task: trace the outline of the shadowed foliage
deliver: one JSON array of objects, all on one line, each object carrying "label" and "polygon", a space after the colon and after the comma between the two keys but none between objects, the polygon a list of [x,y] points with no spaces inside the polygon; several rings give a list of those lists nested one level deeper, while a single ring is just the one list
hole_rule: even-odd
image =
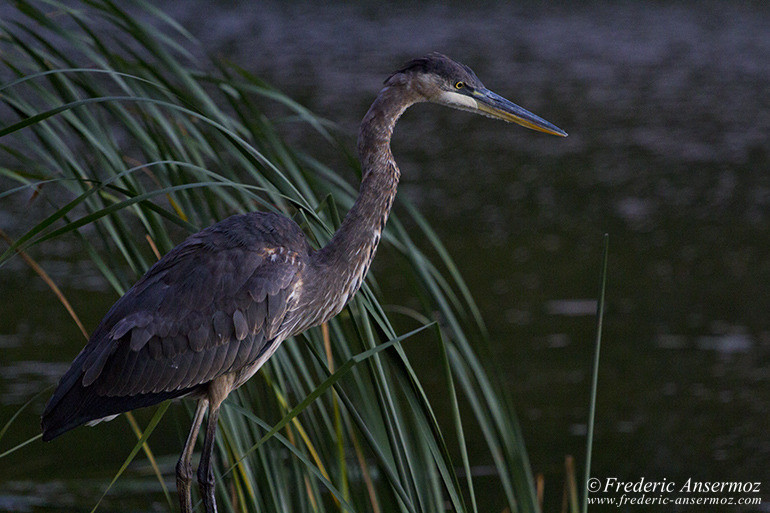
[{"label": "shadowed foliage", "polygon": [[[154,261],[147,239],[164,255],[185,236],[232,214],[258,210],[279,212],[296,220],[316,248],[326,244],[356,196],[358,167],[334,171],[284,143],[264,108],[287,112],[289,121],[306,123],[342,153],[328,124],[246,71],[224,62],[204,60],[186,50],[197,45],[186,31],[147,3],[130,14],[110,1],[18,3],[18,21],[2,21],[2,59],[4,67],[0,129],[0,171],[9,187],[0,196],[34,193],[41,222],[26,226],[0,258],[0,266],[19,252],[64,236],[79,242],[116,293],[122,294]],[[477,502],[465,434],[468,423],[484,436],[489,454],[472,458],[494,461],[500,493],[510,511],[537,511],[527,457],[513,411],[477,353],[488,342],[479,313],[452,261],[426,222],[401,198],[382,238],[423,305],[421,311],[385,306],[376,284],[376,269],[346,309],[326,326],[310,330],[294,341],[287,341],[255,378],[229,397],[222,410],[217,445],[218,497],[222,511],[477,511]],[[447,396],[428,397],[401,343],[431,344],[446,375]],[[434,412],[437,403],[450,410],[451,423],[439,423]],[[419,249],[411,237],[423,237],[431,246],[431,258]],[[469,406],[461,412],[459,396]],[[409,235],[398,217],[411,227]],[[393,304],[404,298],[386,298]]]}]

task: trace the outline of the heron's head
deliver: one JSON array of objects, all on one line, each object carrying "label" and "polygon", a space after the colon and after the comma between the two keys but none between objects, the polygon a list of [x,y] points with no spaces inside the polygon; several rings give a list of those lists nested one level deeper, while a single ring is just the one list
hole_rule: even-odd
[{"label": "heron's head", "polygon": [[566,132],[547,121],[487,89],[470,68],[438,53],[432,53],[424,57],[410,61],[402,68],[394,73],[385,81],[385,85],[408,87],[417,95],[419,101],[428,101],[514,123],[535,130],[562,137],[567,136]]}]

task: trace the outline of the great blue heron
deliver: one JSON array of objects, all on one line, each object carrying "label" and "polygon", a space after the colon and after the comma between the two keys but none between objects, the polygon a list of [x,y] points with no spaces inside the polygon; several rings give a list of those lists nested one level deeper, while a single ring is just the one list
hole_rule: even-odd
[{"label": "great blue heron", "polygon": [[187,238],[157,262],[130,290],[113,305],[62,379],[46,407],[42,418],[43,440],[50,440],[77,426],[178,397],[193,397],[198,400],[194,420],[175,471],[182,512],[191,513],[192,452],[207,409],[209,417],[197,476],[206,512],[215,512],[214,477],[211,461],[220,405],[230,392],[251,378],[286,338],[335,317],[360,287],[373,258],[395,196],[400,173],[389,147],[395,123],[408,106],[427,101],[486,115],[554,135],[566,136],[566,132],[485,88],[471,69],[438,53],[413,60],[390,76],[361,123],[357,147],[363,170],[359,196],[329,243],[317,251],[311,248],[299,226],[290,219],[272,213],[256,212],[233,216]]}]

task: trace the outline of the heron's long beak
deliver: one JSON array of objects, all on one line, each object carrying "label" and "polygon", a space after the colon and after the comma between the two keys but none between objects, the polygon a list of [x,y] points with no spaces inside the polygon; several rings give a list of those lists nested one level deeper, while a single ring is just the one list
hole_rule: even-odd
[{"label": "heron's long beak", "polygon": [[489,116],[509,122],[513,122],[530,129],[554,135],[565,137],[568,135],[565,131],[559,128],[547,121],[489,90],[485,89],[478,89],[471,92],[471,97],[477,101],[479,111]]}]

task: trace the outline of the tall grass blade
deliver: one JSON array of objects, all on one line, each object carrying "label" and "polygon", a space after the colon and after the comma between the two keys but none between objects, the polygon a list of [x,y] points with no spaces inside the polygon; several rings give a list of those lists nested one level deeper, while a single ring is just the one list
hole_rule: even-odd
[{"label": "tall grass blade", "polygon": [[91,513],[95,512],[111,488],[133,460],[136,455],[142,448],[155,428],[162,418],[170,405],[170,401],[166,401],[157,408],[147,427],[143,432],[117,472],[91,511]]},{"label": "tall grass blade", "polygon": [[587,433],[586,452],[586,460],[583,491],[582,513],[587,513],[588,505],[588,480],[590,479],[593,439],[598,383],[598,375],[605,302],[605,298],[609,245],[609,235],[605,234],[603,238],[603,254],[597,313],[595,349],[592,376],[591,393]]}]

